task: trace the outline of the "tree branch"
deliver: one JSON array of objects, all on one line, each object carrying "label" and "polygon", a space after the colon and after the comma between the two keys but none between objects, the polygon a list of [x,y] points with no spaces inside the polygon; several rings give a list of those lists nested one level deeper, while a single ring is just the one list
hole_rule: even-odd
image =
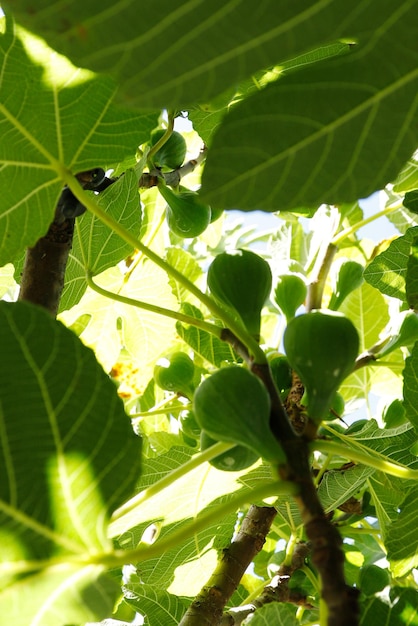
[{"label": "tree branch", "polygon": [[59,224],[54,219],[45,236],[40,238],[33,248],[27,248],[18,300],[29,302],[44,307],[54,318],[57,314],[64,283],[65,271],[72,243],[74,228],[74,219],[68,219]]},{"label": "tree branch", "polygon": [[239,626],[247,616],[253,613],[259,608],[266,604],[273,602],[286,602],[295,604],[311,610],[313,607],[305,596],[296,591],[289,588],[290,579],[294,572],[303,567],[305,559],[310,552],[309,545],[301,541],[294,549],[290,566],[285,562],[281,565],[277,574],[272,580],[270,584],[266,586],[261,594],[252,603],[231,609],[224,614],[221,621],[220,626]]},{"label": "tree branch", "polygon": [[[318,496],[311,470],[309,440],[307,434],[299,435],[293,429],[274,383],[269,365],[253,363],[250,366],[253,373],[263,381],[269,394],[271,403],[270,428],[285,452],[287,463],[280,464],[277,469],[281,479],[292,482],[298,486],[298,493],[294,497],[300,511],[306,535],[312,546],[312,562],[321,577],[322,596],[328,608],[328,626],[357,626],[359,611],[358,600],[358,590],[346,585],[344,573],[344,553],[341,548],[342,540],[337,530],[326,516]],[[226,333],[223,338],[231,342],[231,337]]]},{"label": "tree branch", "polygon": [[[63,288],[66,268],[73,239],[75,218],[85,212],[86,208],[78,201],[69,188],[65,185],[57,204],[54,219],[45,235],[38,240],[33,248],[27,248],[19,296],[18,300],[30,302],[43,307],[54,317],[56,317]],[[106,178],[103,168],[96,168],[75,174],[83,189],[88,190],[102,191],[116,181]]]},{"label": "tree branch", "polygon": [[162,173],[160,170],[155,170],[148,172],[144,172],[139,179],[139,188],[150,188],[158,185],[159,180],[163,178],[166,184],[172,187],[176,187],[179,185],[182,178],[191,173],[206,159],[207,151],[207,147],[204,146],[198,156],[194,159],[192,159],[176,169],[171,171]]},{"label": "tree branch", "polygon": [[236,589],[245,571],[256,555],[262,548],[276,513],[275,509],[271,507],[259,507],[252,505],[244,519],[235,539],[231,543],[229,547],[224,550],[216,568],[209,580],[199,593],[180,622],[179,626],[217,626],[221,623],[224,607]]}]

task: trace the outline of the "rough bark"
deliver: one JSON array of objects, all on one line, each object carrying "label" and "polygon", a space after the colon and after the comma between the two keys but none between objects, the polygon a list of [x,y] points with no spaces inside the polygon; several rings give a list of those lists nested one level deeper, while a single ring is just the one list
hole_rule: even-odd
[{"label": "rough bark", "polygon": [[44,307],[54,318],[57,314],[60,300],[64,285],[65,271],[72,243],[74,228],[74,219],[69,219],[60,224],[53,222],[45,236],[39,239],[33,248],[27,249],[21,281],[19,300],[29,302]]},{"label": "rough bark", "polygon": [[243,521],[235,539],[231,543],[223,552],[216,568],[209,580],[199,593],[180,622],[179,626],[217,626],[221,623],[224,607],[236,589],[245,571],[256,555],[262,548],[276,513],[275,509],[271,507],[259,507],[252,505]]}]

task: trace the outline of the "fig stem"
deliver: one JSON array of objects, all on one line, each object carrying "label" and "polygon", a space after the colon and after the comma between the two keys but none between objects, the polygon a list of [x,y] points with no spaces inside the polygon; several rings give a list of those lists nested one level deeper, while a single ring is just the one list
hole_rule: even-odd
[{"label": "fig stem", "polygon": [[[13,563],[0,564],[0,573],[4,571],[8,575],[16,575],[45,570],[50,567],[78,565],[100,565],[111,568],[159,557],[172,549],[177,549],[180,544],[195,536],[195,534],[216,523],[224,516],[234,513],[247,504],[270,497],[282,495],[294,495],[298,489],[293,483],[281,481],[273,481],[264,483],[251,490],[240,490],[237,495],[218,506],[210,508],[188,524],[161,540],[149,545],[141,545],[135,549],[127,550],[122,549],[116,550],[110,549],[106,552],[98,553],[85,552],[72,555],[65,555],[42,560],[24,560]],[[108,535],[114,537],[120,535],[119,531]]]},{"label": "fig stem", "polygon": [[150,172],[144,172],[140,177],[138,186],[141,188],[150,188],[158,185],[161,178],[165,181],[166,185],[173,187],[178,187],[182,178],[187,175],[193,172],[199,164],[200,164],[206,159],[207,151],[206,146],[203,146],[198,156],[184,163],[181,167],[171,171],[158,173],[158,176],[154,169]]},{"label": "fig stem", "polygon": [[309,444],[312,451],[314,450],[328,454],[333,454],[345,457],[355,462],[367,465],[385,473],[403,479],[418,480],[418,471],[396,462],[391,461],[385,456],[369,450],[356,441],[356,448],[350,447],[349,449],[346,444],[333,441],[316,439]]},{"label": "fig stem", "polygon": [[308,291],[306,303],[306,308],[307,312],[311,311],[315,309],[320,309],[322,305],[322,300],[326,279],[330,270],[333,260],[338,249],[332,242],[327,247],[327,248],[317,273],[317,275],[308,286]]},{"label": "fig stem", "polygon": [[396,204],[386,207],[382,210],[362,220],[347,228],[340,232],[333,238],[331,243],[337,246],[343,241],[349,237],[356,234],[360,228],[367,225],[375,220],[388,215],[401,208],[403,203],[397,202]]},{"label": "fig stem", "polygon": [[236,444],[232,443],[218,442],[217,443],[192,457],[180,466],[173,470],[149,487],[134,496],[129,500],[113,512],[111,519],[111,524],[117,523],[126,515],[131,513],[149,498],[155,496],[191,471],[198,467],[202,464],[211,460],[217,456],[233,448]]},{"label": "fig stem", "polygon": [[86,275],[87,283],[89,287],[101,295],[108,298],[122,303],[149,311],[158,314],[192,325],[221,339],[223,328],[214,324],[193,317],[176,311],[131,298],[106,290],[93,281],[91,272],[87,270]]}]

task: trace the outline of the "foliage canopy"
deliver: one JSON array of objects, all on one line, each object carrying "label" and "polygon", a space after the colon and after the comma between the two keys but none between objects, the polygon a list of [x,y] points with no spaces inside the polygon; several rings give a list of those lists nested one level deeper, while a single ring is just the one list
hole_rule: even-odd
[{"label": "foliage canopy", "polygon": [[[0,467],[0,626],[78,626],[112,617],[121,626],[140,616],[151,626],[213,624],[367,626],[418,624],[417,440],[418,426],[418,258],[417,187],[418,0],[362,0],[350,6],[341,0],[278,1],[190,0],[141,3],[104,0],[87,2],[15,0],[1,3],[6,15],[0,21],[0,289]],[[65,272],[65,283],[56,287],[58,314],[26,295],[25,281],[51,293],[45,277]],[[57,212],[64,188],[75,205],[88,209],[80,217],[63,219]],[[58,249],[69,232],[71,251],[62,268],[37,249]],[[390,224],[394,237],[364,236],[362,227],[373,222]],[[366,217],[363,199],[379,191],[380,208]],[[93,167],[108,173],[102,188],[86,181]],[[287,325],[299,331],[291,337],[282,349]],[[238,221],[231,219],[231,208],[242,212]]]}]

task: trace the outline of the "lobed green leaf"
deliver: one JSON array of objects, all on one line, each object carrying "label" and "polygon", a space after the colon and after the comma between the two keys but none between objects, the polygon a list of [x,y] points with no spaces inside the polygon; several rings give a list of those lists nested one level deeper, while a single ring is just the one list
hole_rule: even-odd
[{"label": "lobed green leaf", "polygon": [[147,617],[147,622],[153,626],[177,626],[191,601],[191,599],[179,597],[161,589],[157,589],[154,585],[130,582],[124,586],[125,594],[125,599],[135,610],[139,614]]},{"label": "lobed green leaf", "polygon": [[406,301],[406,288],[405,283],[407,274],[408,262],[411,249],[411,245],[418,232],[418,227],[412,227],[407,230],[404,236],[398,238],[391,242],[387,250],[378,255],[366,268],[364,272],[364,279],[371,285],[376,288],[382,293],[395,298]]},{"label": "lobed green leaf", "polygon": [[[232,108],[214,137],[202,178],[202,198],[226,209],[239,208],[243,210],[285,211],[307,206],[314,207],[323,203],[338,204],[355,201],[372,193],[394,179],[404,164],[414,151],[418,142],[418,134],[412,120],[417,118],[416,95],[418,88],[416,37],[416,2],[403,2],[370,40],[361,42],[353,53],[292,74],[271,84]],[[394,44],[402,39],[402,47]]]},{"label": "lobed green leaf", "polygon": [[[66,270],[64,289],[60,301],[60,311],[68,309],[78,303],[86,289],[86,271],[88,270],[95,276],[112,267],[127,257],[132,250],[131,246],[125,242],[107,226],[87,211],[83,216],[77,219],[72,248]],[[138,191],[138,182],[136,174],[132,170],[128,170],[120,179],[109,187],[97,197],[98,204],[117,221],[134,235],[139,235],[141,224],[141,210]]]},{"label": "lobed green leaf", "polygon": [[407,494],[399,506],[399,514],[396,519],[389,525],[385,542],[387,550],[387,557],[390,563],[391,570],[395,578],[401,578],[406,575],[414,568],[418,566],[418,536],[416,524],[416,516],[418,501],[418,490],[415,486]]},{"label": "lobed green leaf", "polygon": [[[8,576],[1,570],[0,613],[22,626],[36,622],[51,626],[94,617],[104,617],[115,594],[115,585],[105,578],[103,567],[89,565],[88,556],[112,548],[107,536],[108,520],[113,509],[129,495],[139,472],[141,441],[134,434],[114,386],[97,363],[92,352],[83,346],[76,336],[41,309],[24,303],[10,304],[2,302],[0,306],[0,343],[9,357],[0,362],[0,395],[2,399],[2,444],[0,455],[3,479],[0,488],[1,548],[3,564],[8,564],[12,573],[15,561],[25,564],[58,556],[69,558],[86,554],[88,562],[61,570],[51,566],[23,577]],[[109,598],[105,604],[98,602],[101,588]],[[66,598],[70,587],[73,595],[74,605]],[[21,612],[22,593],[26,599]],[[85,602],[80,601],[85,593]]]},{"label": "lobed green leaf", "polygon": [[[34,11],[30,0],[4,3],[20,23],[45,38],[52,47],[69,57],[75,64],[113,76],[120,86],[121,96],[128,104],[146,109],[157,107],[184,108],[195,102],[205,103],[259,70],[284,62],[321,44],[333,43],[339,38],[368,37],[372,29],[387,29],[385,22],[394,10],[390,1],[370,0],[363,2],[360,7],[347,7],[345,0],[309,0],[302,8],[291,0],[282,0],[279,12],[275,0],[267,0],[256,8],[251,0],[212,0],[210,4],[200,0],[183,0],[174,4],[171,0],[161,0],[157,12],[152,4],[142,4],[140,11],[135,1],[93,0],[78,7],[75,13],[71,4],[41,0]],[[411,3],[403,1],[400,11]]]},{"label": "lobed green leaf", "polygon": [[[41,41],[24,31],[8,18],[4,31],[0,36],[0,67],[2,79],[0,90],[0,122],[2,137],[0,148],[0,185],[3,191],[0,200],[0,265],[13,260],[25,248],[34,244],[46,231],[53,218],[55,208],[63,185],[62,174],[67,169],[75,173],[102,165],[114,163],[134,154],[139,144],[148,138],[150,130],[156,125],[158,114],[148,112],[140,116],[112,105],[116,85],[107,77],[98,77],[87,71],[76,68],[66,59],[58,55]],[[42,110],[42,124],[38,115]]]}]

